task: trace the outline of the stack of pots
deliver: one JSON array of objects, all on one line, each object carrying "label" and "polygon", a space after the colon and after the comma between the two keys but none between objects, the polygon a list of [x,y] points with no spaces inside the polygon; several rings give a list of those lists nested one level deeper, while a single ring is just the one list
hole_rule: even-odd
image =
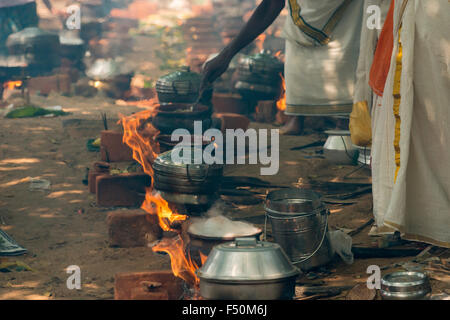
[{"label": "stack of pots", "polygon": [[330,261],[332,257],[331,253],[332,251],[327,234],[329,212],[322,202],[320,195],[311,190],[291,188],[293,189],[278,190],[272,192],[267,195],[265,206],[266,215],[272,226],[272,235],[274,239],[284,250],[293,264],[305,271],[317,267],[324,265]]},{"label": "stack of pots", "polygon": [[243,96],[253,100],[275,100],[279,97],[281,89],[281,77],[284,67],[282,62],[268,52],[263,50],[258,54],[246,57],[241,60],[238,67],[238,77],[239,79],[235,87],[241,94]]},{"label": "stack of pots", "polygon": [[195,104],[198,97],[201,81],[201,75],[190,71],[189,67],[183,67],[182,69],[166,75],[158,79],[156,85],[156,91],[160,104],[157,109],[156,115],[152,118],[152,125],[164,135],[171,135],[174,130],[179,129],[185,129],[194,134],[194,124],[197,120],[202,122],[202,129],[205,130],[212,126],[212,108],[201,104]]},{"label": "stack of pots", "polygon": [[[223,175],[223,165],[214,164],[210,165],[204,163],[194,164],[194,153],[199,150],[192,148],[189,156],[191,160],[188,164],[172,161],[172,151],[168,151],[161,154],[157,157],[152,166],[154,171],[154,188],[159,191],[165,200],[169,202],[178,204],[201,205],[211,205],[217,198],[217,192],[220,186],[220,182]],[[189,148],[175,151],[180,153],[183,158],[183,152]]]}]

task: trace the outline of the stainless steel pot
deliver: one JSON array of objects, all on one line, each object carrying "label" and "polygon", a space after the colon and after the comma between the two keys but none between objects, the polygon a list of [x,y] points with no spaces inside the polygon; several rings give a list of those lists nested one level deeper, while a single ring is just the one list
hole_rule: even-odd
[{"label": "stainless steel pot", "polygon": [[254,238],[237,238],[234,242],[222,244],[214,247],[203,266],[197,272],[200,282],[200,295],[206,299],[225,300],[263,300],[292,299],[295,293],[295,278],[299,275],[299,271],[293,266],[280,246],[274,243],[258,241]]},{"label": "stainless steel pot", "polygon": [[418,272],[393,272],[395,273],[388,274],[383,277],[381,281],[381,295],[384,300],[422,300],[430,298],[431,288],[428,277],[424,273]]},{"label": "stainless steel pot", "polygon": [[325,132],[325,133],[329,135],[323,148],[325,158],[329,161],[335,164],[343,164],[350,165],[356,163],[357,149],[353,146],[350,135],[350,131],[346,130],[330,130]]},{"label": "stainless steel pot", "polygon": [[284,250],[293,264],[304,270],[308,270],[328,263],[332,259],[331,248],[327,235],[328,221],[328,211],[320,199],[320,195],[311,190],[291,188],[293,189],[278,190],[270,193],[266,196],[265,207],[266,215],[270,222],[272,227],[272,235],[274,239]]}]

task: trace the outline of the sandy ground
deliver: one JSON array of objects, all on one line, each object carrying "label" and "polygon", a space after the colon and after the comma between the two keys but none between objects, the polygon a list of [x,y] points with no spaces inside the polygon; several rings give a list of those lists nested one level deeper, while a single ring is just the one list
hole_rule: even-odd
[{"label": "sandy ground", "polygon": [[[18,257],[0,258],[0,262],[20,261],[28,265],[33,271],[0,272],[0,299],[113,299],[114,289],[114,275],[118,272],[129,272],[151,270],[170,269],[169,256],[153,253],[150,248],[109,248],[105,218],[108,211],[121,209],[96,207],[95,198],[82,183],[87,169],[100,155],[86,150],[86,140],[98,136],[103,127],[99,112],[107,112],[111,128],[120,128],[115,124],[119,113],[127,115],[140,110],[136,107],[116,105],[113,100],[99,97],[95,98],[66,97],[53,94],[48,97],[32,96],[33,103],[45,106],[60,105],[72,115],[54,118],[10,119],[0,119],[0,228],[8,233],[20,244],[28,249],[28,254]],[[355,167],[330,165],[325,159],[309,158],[315,155],[313,149],[302,151],[289,151],[291,147],[303,145],[325,137],[314,132],[301,137],[289,136],[280,139],[280,170],[277,175],[265,179],[277,184],[297,186],[319,179],[330,181],[351,172]],[[366,270],[369,265],[389,266],[395,262],[408,261],[408,257],[391,259],[372,259],[356,260],[354,264],[349,266],[337,259],[326,268],[332,273],[327,276],[309,276],[304,282],[350,285],[365,281],[367,277]],[[331,206],[330,226],[351,229],[357,228],[372,217],[371,195],[367,194],[357,198],[356,203],[344,206],[338,205]],[[81,267],[82,290],[69,290],[66,285],[68,275],[64,269],[72,264]],[[229,215],[235,218],[247,218],[264,214],[260,204],[252,206],[237,206]],[[226,169],[226,175],[242,175],[259,177],[259,166],[233,166]],[[29,191],[29,177],[51,180],[51,189],[47,191]],[[146,61],[151,61],[152,53],[145,44],[129,53],[138,67],[137,56]],[[354,244],[369,245],[375,240],[367,237],[368,227],[353,238]],[[361,170],[348,181],[370,181],[369,172]],[[443,281],[433,280],[434,291],[438,293],[449,286]],[[140,64],[149,72],[159,73],[154,63]],[[265,125],[251,123],[257,128]],[[79,121],[66,121],[70,119],[79,119]],[[342,295],[334,299],[343,299]]]}]

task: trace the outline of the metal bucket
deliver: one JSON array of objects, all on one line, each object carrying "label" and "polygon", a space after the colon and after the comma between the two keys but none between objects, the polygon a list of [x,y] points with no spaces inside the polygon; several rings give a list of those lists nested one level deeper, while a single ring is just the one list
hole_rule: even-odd
[{"label": "metal bucket", "polygon": [[273,238],[284,250],[293,264],[305,271],[328,263],[332,259],[331,249],[327,235],[328,223],[328,211],[320,200],[320,195],[311,190],[301,189],[286,189],[272,192],[267,195],[265,205],[266,216],[271,222]]}]

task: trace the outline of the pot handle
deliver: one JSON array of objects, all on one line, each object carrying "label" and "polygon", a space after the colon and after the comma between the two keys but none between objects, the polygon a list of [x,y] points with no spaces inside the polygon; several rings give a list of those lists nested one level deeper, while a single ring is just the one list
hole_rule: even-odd
[{"label": "pot handle", "polygon": [[237,247],[242,246],[255,246],[257,245],[257,241],[255,237],[243,237],[241,238],[236,238],[235,241]]}]

